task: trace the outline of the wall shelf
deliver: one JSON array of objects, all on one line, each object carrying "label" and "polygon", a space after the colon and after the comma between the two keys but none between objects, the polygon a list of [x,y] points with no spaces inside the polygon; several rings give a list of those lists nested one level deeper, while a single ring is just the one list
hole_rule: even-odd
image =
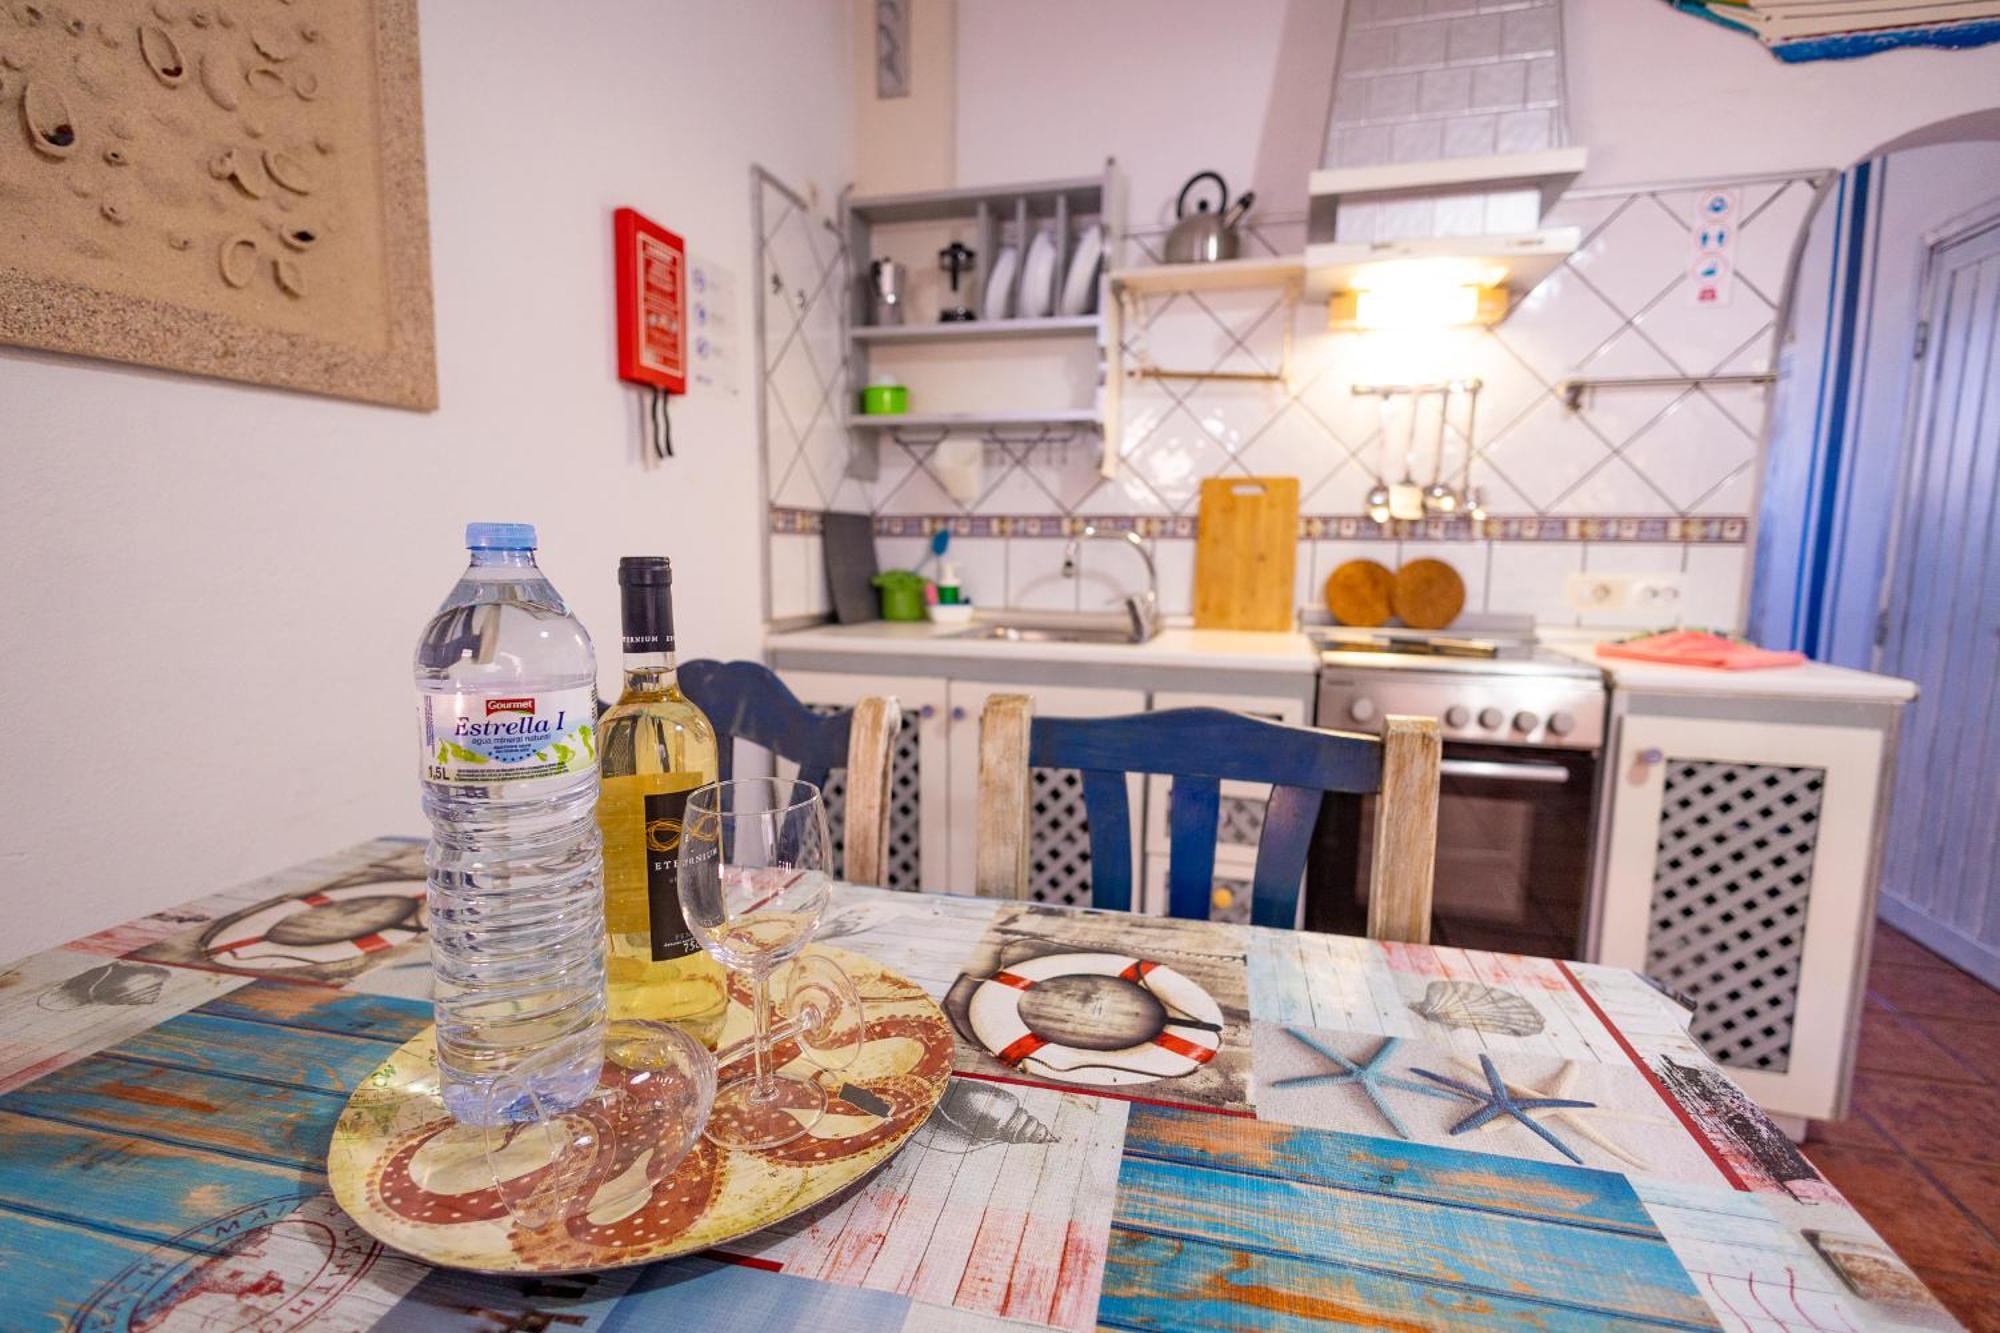
[{"label": "wall shelf", "polygon": [[845,425],[852,430],[998,430],[1057,426],[1098,428],[1099,414],[1091,408],[1031,412],[961,412],[882,414],[857,414],[846,416]]},{"label": "wall shelf", "polygon": [[1095,336],[1101,324],[1095,314],[1028,319],[981,320],[953,323],[917,323],[900,325],[852,327],[849,335],[857,343],[878,345],[931,344],[1086,335]]},{"label": "wall shelf", "polygon": [[1113,270],[1110,276],[1112,290],[1142,294],[1252,289],[1260,287],[1283,287],[1304,282],[1305,257],[1293,255],[1249,258],[1205,263],[1165,264]]}]

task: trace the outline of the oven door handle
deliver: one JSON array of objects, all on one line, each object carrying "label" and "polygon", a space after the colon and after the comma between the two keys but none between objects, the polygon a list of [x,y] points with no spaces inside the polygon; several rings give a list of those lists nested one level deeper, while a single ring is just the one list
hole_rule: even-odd
[{"label": "oven door handle", "polygon": [[1480,760],[1442,759],[1439,766],[1441,775],[1446,776],[1562,785],[1569,781],[1570,771],[1567,767],[1552,764],[1512,763]]}]

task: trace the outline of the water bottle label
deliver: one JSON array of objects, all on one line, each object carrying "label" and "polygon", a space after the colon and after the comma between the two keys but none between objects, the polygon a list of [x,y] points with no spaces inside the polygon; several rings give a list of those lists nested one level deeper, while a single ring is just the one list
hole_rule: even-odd
[{"label": "water bottle label", "polygon": [[589,685],[573,689],[529,694],[489,695],[462,693],[421,696],[423,775],[426,781],[452,783],[491,783],[555,777],[596,766],[596,688]]}]

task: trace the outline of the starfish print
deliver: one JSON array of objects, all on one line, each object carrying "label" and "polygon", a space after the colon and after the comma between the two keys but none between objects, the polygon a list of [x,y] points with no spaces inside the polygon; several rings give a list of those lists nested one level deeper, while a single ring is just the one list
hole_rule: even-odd
[{"label": "starfish print", "polygon": [[[1547,1119],[1552,1123],[1560,1123],[1610,1156],[1636,1169],[1650,1169],[1650,1162],[1628,1150],[1583,1120],[1584,1108],[1572,1108],[1552,1112]],[[1517,1097],[1563,1099],[1570,1097],[1579,1066],[1575,1061],[1566,1061],[1546,1087],[1536,1088],[1507,1081],[1506,1088]],[[1599,1105],[1586,1108],[1605,1118],[1637,1124],[1671,1127],[1671,1121]],[[1481,1072],[1468,1061],[1460,1060],[1455,1064],[1477,1077]],[[1487,1123],[1483,1130],[1497,1129],[1506,1122],[1496,1119]]]},{"label": "starfish print", "polygon": [[1414,1068],[1412,1072],[1464,1098],[1481,1104],[1451,1128],[1450,1133],[1455,1136],[1477,1129],[1503,1115],[1510,1116],[1575,1163],[1582,1165],[1582,1159],[1529,1113],[1536,1110],[1573,1109],[1592,1109],[1596,1104],[1576,1099],[1516,1096],[1500,1077],[1489,1054],[1481,1053],[1479,1059],[1489,1089],[1484,1091],[1428,1070]]},{"label": "starfish print", "polygon": [[1286,1028],[1286,1034],[1334,1063],[1341,1072],[1294,1076],[1273,1081],[1272,1086],[1321,1084],[1350,1084],[1360,1087],[1381,1117],[1405,1140],[1412,1137],[1383,1096],[1383,1088],[1391,1088],[1433,1097],[1450,1097],[1454,1095],[1428,1085],[1387,1073],[1389,1062],[1402,1039],[1387,1036],[1365,1063],[1358,1064],[1299,1030]]}]

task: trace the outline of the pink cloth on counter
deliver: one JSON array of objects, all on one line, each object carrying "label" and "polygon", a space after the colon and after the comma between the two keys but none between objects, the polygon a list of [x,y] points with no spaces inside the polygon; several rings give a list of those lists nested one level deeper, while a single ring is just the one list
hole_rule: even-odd
[{"label": "pink cloth on counter", "polygon": [[1807,660],[1801,652],[1770,650],[1701,631],[1682,630],[1663,633],[1628,642],[1598,644],[1597,656],[1658,664],[1729,670],[1749,670],[1796,666]]}]

